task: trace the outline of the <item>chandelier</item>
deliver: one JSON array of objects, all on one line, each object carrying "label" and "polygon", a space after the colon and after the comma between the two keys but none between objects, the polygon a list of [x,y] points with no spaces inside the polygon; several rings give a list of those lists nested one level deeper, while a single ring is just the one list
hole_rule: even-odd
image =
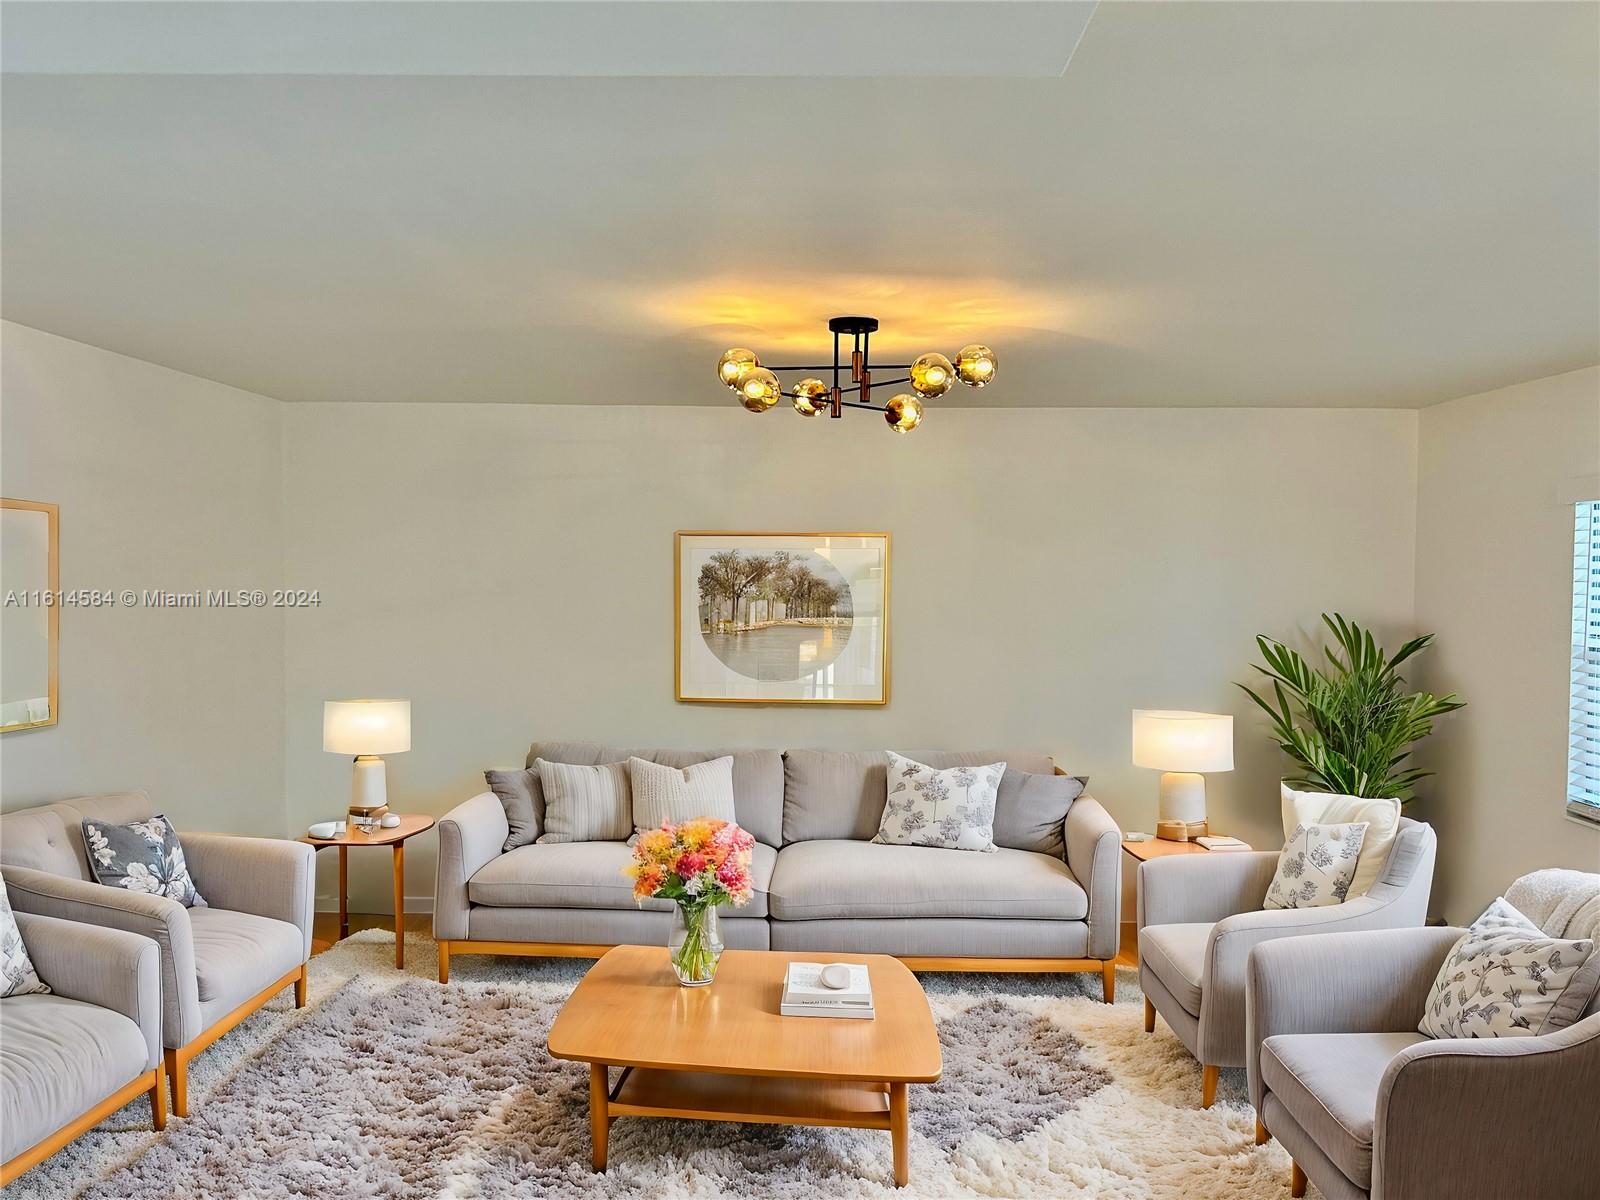
[{"label": "chandelier", "polygon": [[[738,396],[745,409],[761,414],[775,406],[786,393],[777,373],[820,373],[801,378],[787,390],[796,413],[811,418],[825,411],[837,419],[847,406],[883,412],[890,429],[905,434],[921,424],[924,400],[941,396],[957,382],[980,389],[994,380],[998,361],[989,347],[975,343],[962,348],[953,360],[938,352],[923,353],[910,363],[881,364],[879,369],[887,371],[906,370],[908,375],[876,383],[879,388],[908,383],[913,391],[896,395],[881,407],[871,402],[873,386],[869,339],[880,324],[875,317],[841,316],[830,319],[827,326],[833,335],[833,360],[831,365],[767,366],[750,349],[734,348],[724,352],[717,364],[718,378]],[[841,361],[841,336],[853,338],[848,358]],[[850,386],[840,386],[844,371],[849,372]],[[819,374],[831,371],[831,383]]]}]

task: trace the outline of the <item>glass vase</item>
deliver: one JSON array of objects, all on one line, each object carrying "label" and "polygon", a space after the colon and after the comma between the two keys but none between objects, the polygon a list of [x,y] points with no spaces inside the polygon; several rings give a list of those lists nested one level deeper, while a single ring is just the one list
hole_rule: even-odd
[{"label": "glass vase", "polygon": [[668,942],[669,956],[680,984],[689,987],[705,986],[712,982],[724,947],[720,931],[717,908],[710,905],[684,905],[680,903],[675,906]]}]

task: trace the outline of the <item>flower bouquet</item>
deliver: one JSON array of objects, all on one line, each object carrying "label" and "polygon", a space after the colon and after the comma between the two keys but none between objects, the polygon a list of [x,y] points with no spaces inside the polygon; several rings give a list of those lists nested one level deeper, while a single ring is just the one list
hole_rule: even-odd
[{"label": "flower bouquet", "polygon": [[683,986],[702,986],[712,981],[723,949],[716,909],[725,904],[741,906],[749,902],[754,892],[750,874],[754,837],[734,824],[716,818],[695,818],[676,825],[669,823],[640,835],[633,848],[634,861],[623,870],[632,880],[635,901],[656,898],[671,900],[677,904],[668,944],[672,965]]}]

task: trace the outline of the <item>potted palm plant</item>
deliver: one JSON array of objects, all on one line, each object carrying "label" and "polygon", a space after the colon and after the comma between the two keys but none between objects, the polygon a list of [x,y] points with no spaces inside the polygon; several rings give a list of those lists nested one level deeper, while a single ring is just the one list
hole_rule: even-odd
[{"label": "potted palm plant", "polygon": [[1431,733],[1435,718],[1465,706],[1455,694],[1440,697],[1412,689],[1398,672],[1399,666],[1432,644],[1432,633],[1409,640],[1391,657],[1366,629],[1336,613],[1321,616],[1337,645],[1323,648],[1328,665],[1314,668],[1298,653],[1277,640],[1258,635],[1257,645],[1267,665],[1254,668],[1271,681],[1271,700],[1244,684],[1238,684],[1270,718],[1273,738],[1296,765],[1299,773],[1284,780],[1292,786],[1358,797],[1414,799],[1416,783],[1432,773],[1410,764],[1413,745]]}]

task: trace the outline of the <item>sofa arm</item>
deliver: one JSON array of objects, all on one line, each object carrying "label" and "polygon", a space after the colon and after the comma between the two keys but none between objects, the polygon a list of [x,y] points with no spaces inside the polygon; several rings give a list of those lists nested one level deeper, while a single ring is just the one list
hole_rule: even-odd
[{"label": "sofa arm", "polygon": [[1183,923],[1213,923],[1231,915],[1260,909],[1281,855],[1271,851],[1232,851],[1158,858],[1142,863],[1138,871],[1137,926]]},{"label": "sofa arm", "polygon": [[25,868],[5,867],[2,875],[13,910],[139,934],[154,940],[161,951],[162,1044],[175,1049],[194,1039],[202,1032],[191,926],[186,909],[175,900]]},{"label": "sofa arm", "polygon": [[1063,826],[1067,866],[1088,894],[1088,936],[1087,955],[1092,958],[1113,959],[1118,954],[1120,936],[1121,870],[1121,829],[1102,805],[1091,796],[1085,794],[1078,797],[1069,807]]},{"label": "sofa arm", "polygon": [[180,841],[194,884],[209,906],[276,919],[295,926],[302,934],[304,957],[310,958],[315,889],[314,848],[302,843],[277,839],[211,834],[183,834]]},{"label": "sofa arm", "polygon": [[467,883],[478,870],[501,854],[509,829],[503,806],[493,792],[484,791],[459,805],[440,819],[434,907],[434,937],[439,940],[465,939],[468,935],[469,902],[467,896]]},{"label": "sofa arm", "polygon": [[1462,930],[1445,927],[1349,932],[1268,941],[1256,946],[1247,959],[1246,1047],[1251,1102],[1259,1112],[1264,1093],[1260,1073],[1261,1046],[1267,1037],[1283,1034],[1366,1032],[1410,1032],[1416,1029],[1439,969]]},{"label": "sofa arm", "polygon": [[162,1022],[160,983],[161,952],[155,940],[137,934],[18,911],[16,920],[37,973],[55,994],[120,1013],[138,1025],[147,1045],[146,1069],[153,1069],[160,1062]]},{"label": "sofa arm", "polygon": [[1390,1063],[1379,1086],[1374,1131],[1373,1200],[1413,1200],[1444,1196],[1523,1196],[1565,1200],[1592,1195],[1600,1175],[1600,1149],[1593,1098],[1600,1095],[1600,1013],[1541,1037],[1433,1040],[1407,1047]]}]

